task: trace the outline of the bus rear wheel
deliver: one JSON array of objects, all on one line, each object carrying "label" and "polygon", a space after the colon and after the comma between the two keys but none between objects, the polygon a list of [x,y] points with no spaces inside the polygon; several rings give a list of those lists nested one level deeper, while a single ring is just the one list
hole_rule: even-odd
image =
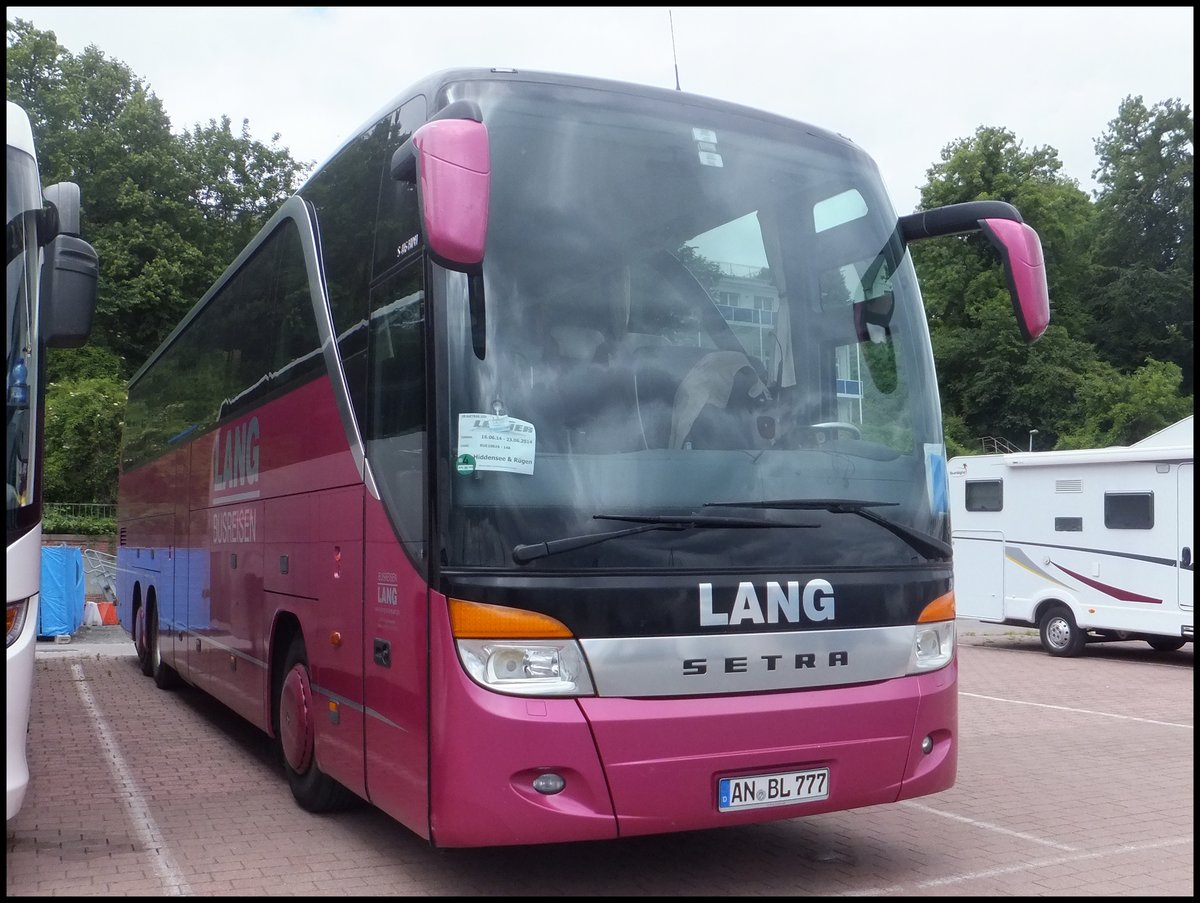
[{"label": "bus rear wheel", "polygon": [[1062,604],[1052,606],[1043,614],[1039,623],[1040,637],[1043,647],[1051,656],[1066,657],[1078,656],[1086,644],[1086,635],[1078,626],[1070,609]]},{"label": "bus rear wheel", "polygon": [[152,665],[148,643],[147,630],[146,605],[139,605],[134,619],[133,632],[133,638],[136,652],[142,674],[148,677],[153,675]]},{"label": "bus rear wheel", "polygon": [[161,649],[161,634],[159,630],[158,615],[155,604],[152,602],[147,605],[148,611],[145,617],[146,653],[148,664],[148,672],[143,665],[143,670],[153,678],[155,684],[159,689],[166,690],[174,689],[179,683],[178,673],[162,660]]},{"label": "bus rear wheel", "polygon": [[298,804],[307,811],[318,813],[333,811],[343,807],[349,800],[349,791],[320,770],[315,758],[315,724],[316,712],[303,637],[298,634],[291,642],[285,660],[278,691],[276,710],[276,745],[289,785]]}]

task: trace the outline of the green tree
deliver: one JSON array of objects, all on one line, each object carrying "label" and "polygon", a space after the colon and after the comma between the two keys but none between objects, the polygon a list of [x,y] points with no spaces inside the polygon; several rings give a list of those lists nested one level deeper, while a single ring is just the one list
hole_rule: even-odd
[{"label": "green tree", "polygon": [[1096,201],[1100,215],[1099,242],[1109,266],[1145,266],[1159,272],[1178,270],[1193,273],[1194,240],[1193,235],[1194,195],[1193,125],[1191,108],[1174,98],[1147,108],[1141,96],[1125,98],[1104,134],[1094,142],[1100,165],[1092,175],[1101,187]]},{"label": "green tree", "polygon": [[109,59],[94,45],[75,56],[60,46],[54,35],[20,19],[7,22],[7,96],[28,111],[37,141],[43,182],[71,180],[80,184],[83,203],[83,235],[95,246],[101,267],[93,341],[109,348],[123,360],[125,377],[137,369],[291,192],[310,167],[292,160],[286,149],[251,139],[247,122],[235,137],[226,116],[176,136],[160,101],[124,63]]},{"label": "green tree", "polygon": [[126,390],[123,382],[109,377],[57,381],[47,388],[44,443],[47,451],[43,475],[43,492],[47,501],[112,503],[116,501],[119,444],[126,401]]},{"label": "green tree", "polygon": [[1070,433],[1060,437],[1056,448],[1091,448],[1132,444],[1178,421],[1193,412],[1192,398],[1180,395],[1183,374],[1175,363],[1151,360],[1128,377],[1120,378],[1105,363],[1081,382],[1080,388],[1087,413],[1079,427]]},{"label": "green tree", "polygon": [[1063,176],[1055,150],[1043,147],[1025,151],[1012,133],[1004,129],[980,127],[973,138],[951,143],[942,151],[942,161],[930,168],[920,207],[924,209],[977,200],[1001,200],[1013,204],[1041,236],[1054,312],[1051,325],[1039,341],[1030,346],[1020,339],[998,254],[981,234],[929,241],[913,245],[913,255],[922,283],[938,371],[944,420],[954,432],[947,434],[954,444],[977,450],[980,436],[999,436],[1017,442],[1036,426],[1050,443],[1058,433],[1080,422],[1084,415],[1077,402],[1079,381],[1096,358],[1093,348],[1075,336],[1090,321],[1078,294],[1078,283],[1086,268],[1081,258],[1093,207],[1076,182]]},{"label": "green tree", "polygon": [[1094,313],[1088,336],[1102,356],[1124,374],[1132,373],[1151,359],[1175,362],[1183,375],[1179,392],[1190,395],[1194,391],[1193,230],[1194,202],[1193,124],[1190,107],[1172,99],[1148,108],[1140,97],[1126,97],[1106,131],[1095,143],[1100,165],[1094,174],[1100,187],[1096,202],[1098,214],[1091,256],[1095,266],[1089,276]]},{"label": "green tree", "polygon": [[311,166],[293,161],[286,147],[277,146],[281,136],[276,132],[267,145],[251,137],[248,120],[243,120],[239,135],[234,135],[229,117],[223,116],[204,125],[197,124],[182,136],[184,162],[189,169],[188,180],[192,187],[190,200],[202,214],[206,270],[200,277],[206,286],[214,281],[250,241],[283,201],[293,193]]}]

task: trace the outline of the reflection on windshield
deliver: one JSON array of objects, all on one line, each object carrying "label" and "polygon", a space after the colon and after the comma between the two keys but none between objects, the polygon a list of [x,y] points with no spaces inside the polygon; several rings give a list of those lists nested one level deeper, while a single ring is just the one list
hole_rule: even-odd
[{"label": "reflection on windshield", "polygon": [[[513,548],[545,537],[586,535],[592,511],[674,514],[714,501],[842,496],[891,503],[896,522],[936,538],[947,532],[938,491],[941,427],[925,319],[911,266],[872,162],[842,139],[706,108],[689,109],[624,98],[631,108],[619,109],[598,93],[553,87],[527,97],[511,96],[509,87],[472,83],[489,128],[493,159],[491,221],[484,269],[487,339],[483,360],[472,353],[469,305],[449,294],[441,341],[448,364],[449,394],[442,402],[453,470],[448,490],[449,560],[466,565],[503,566]],[[673,549],[673,563],[709,539],[649,531],[635,545]],[[770,557],[794,564],[797,544],[775,537],[779,552]],[[586,567],[618,553],[596,550],[578,559]],[[896,540],[890,554],[908,561],[913,548]],[[756,541],[724,532],[728,544]]]}]

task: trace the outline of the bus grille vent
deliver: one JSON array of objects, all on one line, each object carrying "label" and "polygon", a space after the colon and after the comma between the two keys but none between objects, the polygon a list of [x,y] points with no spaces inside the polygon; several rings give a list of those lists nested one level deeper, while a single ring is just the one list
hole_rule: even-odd
[{"label": "bus grille vent", "polygon": [[1057,480],[1055,484],[1055,489],[1056,493],[1078,493],[1082,492],[1082,481],[1079,479],[1073,479],[1071,480]]}]

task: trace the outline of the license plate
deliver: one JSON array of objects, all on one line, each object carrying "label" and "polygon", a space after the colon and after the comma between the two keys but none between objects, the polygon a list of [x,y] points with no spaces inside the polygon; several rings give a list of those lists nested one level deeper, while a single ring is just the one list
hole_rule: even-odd
[{"label": "license plate", "polygon": [[719,811],[726,812],[806,802],[825,799],[829,797],[829,768],[807,770],[721,779],[719,783],[718,804]]}]

